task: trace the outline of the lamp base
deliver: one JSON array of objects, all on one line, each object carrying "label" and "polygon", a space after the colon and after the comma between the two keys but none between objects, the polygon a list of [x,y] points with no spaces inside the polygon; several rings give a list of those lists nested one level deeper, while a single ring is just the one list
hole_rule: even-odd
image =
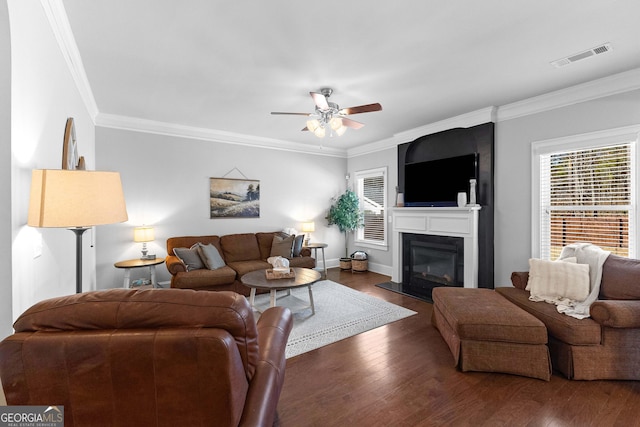
[{"label": "lamp base", "polygon": [[89,227],[78,227],[69,229],[76,235],[76,293],[83,293],[82,284],[82,237],[83,233],[89,229]]},{"label": "lamp base", "polygon": [[148,255],[144,255],[139,259],[144,260],[152,260],[156,259],[156,255],[154,254],[146,254]]}]

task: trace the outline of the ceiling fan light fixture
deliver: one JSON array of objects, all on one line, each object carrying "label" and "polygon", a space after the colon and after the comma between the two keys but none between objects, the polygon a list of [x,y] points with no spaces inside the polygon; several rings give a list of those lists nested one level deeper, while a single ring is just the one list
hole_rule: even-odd
[{"label": "ceiling fan light fixture", "polygon": [[333,92],[331,88],[323,88],[318,92],[309,92],[315,105],[315,111],[311,113],[287,112],[271,112],[272,115],[300,115],[310,117],[306,122],[306,127],[301,130],[312,132],[317,138],[324,138],[328,134],[329,138],[343,135],[348,127],[356,130],[362,128],[364,124],[345,117],[353,114],[368,113],[382,110],[382,106],[378,103],[362,105],[341,109],[337,103],[329,102],[329,98]]},{"label": "ceiling fan light fixture", "polygon": [[306,124],[309,131],[314,132],[320,127],[320,123],[317,119],[307,120]]},{"label": "ceiling fan light fixture", "polygon": [[333,117],[330,121],[329,123],[331,128],[334,130],[336,130],[343,126],[342,120],[338,117]]}]

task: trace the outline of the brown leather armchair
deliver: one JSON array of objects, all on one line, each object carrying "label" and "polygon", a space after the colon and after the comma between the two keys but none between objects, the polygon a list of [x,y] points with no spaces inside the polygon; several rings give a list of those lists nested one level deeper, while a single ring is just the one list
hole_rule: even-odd
[{"label": "brown leather armchair", "polygon": [[277,404],[284,380],[286,343],[292,326],[292,316],[288,309],[276,306],[264,312],[256,324],[251,308],[244,297],[232,292],[202,292],[174,289],[144,290],[111,289],[46,300],[31,307],[15,321],[15,333],[0,342],[0,376],[7,403],[11,405],[63,405],[66,426],[134,426],[159,425],[271,426],[275,418]]}]

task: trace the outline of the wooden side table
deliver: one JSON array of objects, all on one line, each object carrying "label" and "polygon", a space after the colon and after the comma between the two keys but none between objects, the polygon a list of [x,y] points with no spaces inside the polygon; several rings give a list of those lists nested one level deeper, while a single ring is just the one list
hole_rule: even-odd
[{"label": "wooden side table", "polygon": [[145,267],[149,267],[151,279],[151,283],[153,288],[157,288],[156,274],[155,267],[165,262],[165,258],[158,258],[154,259],[134,259],[116,262],[114,265],[116,268],[120,268],[124,269],[124,283],[123,281],[124,288],[130,288],[130,281],[131,269]]},{"label": "wooden side table", "polygon": [[327,268],[325,258],[325,253],[324,249],[329,245],[325,243],[321,243],[317,242],[319,243],[310,243],[303,246],[305,248],[313,249],[314,251],[314,257],[317,261],[317,250],[320,249],[322,250],[323,267],[325,280],[327,277]]}]

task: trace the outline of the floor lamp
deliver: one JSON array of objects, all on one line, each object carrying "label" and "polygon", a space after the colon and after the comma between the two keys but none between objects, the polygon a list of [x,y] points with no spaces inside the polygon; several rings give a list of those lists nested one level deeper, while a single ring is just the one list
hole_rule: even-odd
[{"label": "floor lamp", "polygon": [[27,224],[34,227],[53,228],[68,228],[76,234],[76,293],[82,293],[82,236],[84,232],[93,226],[127,221],[128,217],[119,173],[115,172],[76,170],[33,170],[30,194],[30,200]]}]

